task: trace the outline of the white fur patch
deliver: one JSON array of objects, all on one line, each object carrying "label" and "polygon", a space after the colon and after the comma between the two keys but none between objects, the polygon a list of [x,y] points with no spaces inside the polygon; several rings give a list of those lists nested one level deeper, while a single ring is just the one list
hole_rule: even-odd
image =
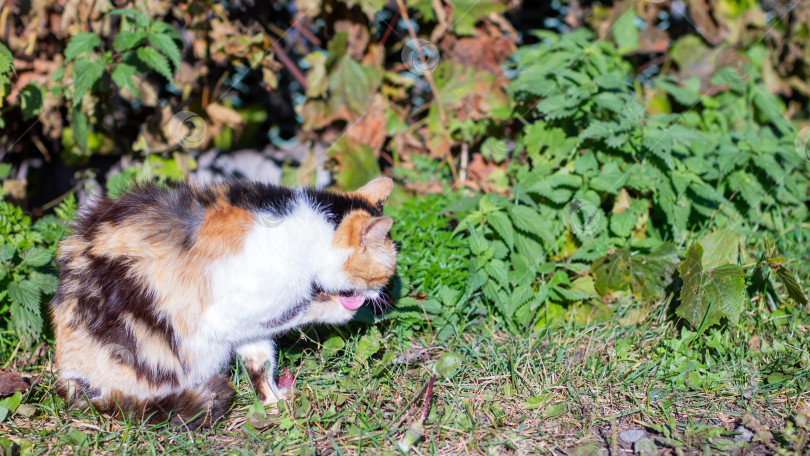
[{"label": "white fur patch", "polygon": [[273,329],[261,324],[283,320],[286,312],[310,298],[312,282],[316,282],[328,289],[346,289],[351,287],[342,269],[351,251],[332,248],[335,229],[322,214],[301,198],[299,193],[299,199],[292,212],[277,223],[263,223],[259,218],[245,238],[242,252],[229,258],[223,259],[210,266],[208,270],[213,295],[210,305],[203,313],[195,339],[187,348],[198,353],[197,363],[209,358],[193,377],[203,378],[214,373],[230,360],[230,354],[218,353],[211,357],[211,348],[215,345],[234,347],[255,341],[268,339],[282,330],[300,326],[305,318],[306,311]]}]

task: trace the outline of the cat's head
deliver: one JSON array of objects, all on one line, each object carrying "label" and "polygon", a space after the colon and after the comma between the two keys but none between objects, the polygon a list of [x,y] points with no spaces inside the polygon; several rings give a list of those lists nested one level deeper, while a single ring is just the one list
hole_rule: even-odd
[{"label": "cat's head", "polygon": [[376,215],[364,209],[355,208],[346,213],[336,229],[333,244],[336,248],[347,249],[351,252],[343,266],[343,272],[347,278],[350,290],[343,290],[337,294],[337,299],[341,306],[353,313],[367,300],[378,300],[383,289],[395,272],[396,262],[396,247],[388,234],[394,221],[389,217],[380,215],[393,187],[393,181],[385,176],[373,180],[349,196],[361,198],[379,211]]}]

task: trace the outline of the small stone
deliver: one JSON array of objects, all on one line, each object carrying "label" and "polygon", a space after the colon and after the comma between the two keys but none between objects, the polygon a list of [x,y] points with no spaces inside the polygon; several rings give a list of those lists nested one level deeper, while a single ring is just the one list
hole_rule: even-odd
[{"label": "small stone", "polygon": [[631,444],[637,442],[643,438],[647,435],[646,431],[634,429],[635,430],[627,430],[620,432],[619,437],[625,442]]},{"label": "small stone", "polygon": [[739,425],[734,431],[738,434],[734,436],[734,440],[737,442],[747,443],[751,441],[754,435],[749,429],[742,425]]},{"label": "small stone", "polygon": [[637,455],[642,456],[655,456],[657,453],[657,448],[655,444],[651,439],[647,438],[642,438],[634,444],[634,451]]}]

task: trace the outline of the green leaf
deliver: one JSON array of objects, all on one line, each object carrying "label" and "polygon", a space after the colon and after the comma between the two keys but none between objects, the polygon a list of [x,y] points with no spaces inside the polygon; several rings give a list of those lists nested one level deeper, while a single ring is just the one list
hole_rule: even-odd
[{"label": "green leaf", "polygon": [[74,88],[73,103],[76,104],[80,103],[83,96],[88,90],[90,90],[103,74],[105,69],[103,64],[96,60],[92,61],[84,58],[77,60],[74,64]]},{"label": "green leaf", "polygon": [[452,352],[446,352],[439,360],[436,365],[436,371],[448,380],[452,378],[460,369],[463,363],[463,357],[459,354]]},{"label": "green leaf", "polygon": [[677,81],[672,77],[659,77],[654,79],[655,85],[665,91],[675,99],[679,104],[686,106],[692,106],[699,101],[700,97],[699,88],[700,90],[700,82],[697,77],[693,77],[683,82],[683,86],[677,84]]},{"label": "green leaf", "polygon": [[133,66],[122,62],[115,65],[115,66],[111,74],[111,78],[118,87],[122,89],[128,89],[133,96],[140,97],[140,93],[132,78],[136,73],[136,68]]},{"label": "green leaf", "polygon": [[[13,301],[10,307],[10,314],[14,329],[19,337],[29,345],[38,339],[41,334],[43,326],[43,321],[38,303],[39,299],[39,290],[36,290],[37,304],[31,307],[27,307],[20,303]],[[12,289],[10,284],[9,289]]]},{"label": "green leaf", "polygon": [[88,151],[88,143],[89,139],[88,128],[88,119],[86,114],[81,109],[74,105],[74,109],[71,110],[71,127],[74,138],[84,151]]},{"label": "green leaf", "polygon": [[[269,419],[263,404],[259,400],[255,400],[247,412],[249,426],[255,430],[262,429],[270,425],[272,421]],[[253,388],[256,388],[255,384]]]},{"label": "green leaf", "polygon": [[705,236],[699,241],[703,249],[702,261],[704,269],[709,270],[727,264],[736,264],[739,248],[739,239],[736,233],[729,230],[721,229]]},{"label": "green leaf", "polygon": [[173,74],[169,65],[169,62],[166,57],[161,54],[157,49],[150,47],[139,47],[136,52],[138,59],[164,77],[169,83],[173,83]]},{"label": "green leaf", "polygon": [[334,106],[342,107],[356,113],[364,113],[369,107],[382,82],[382,73],[373,67],[364,65],[353,60],[350,56],[346,55],[340,60],[338,65],[329,77],[329,88],[331,92],[331,101]]},{"label": "green leaf", "polygon": [[14,245],[8,244],[4,244],[0,249],[0,262],[5,262],[13,258],[16,251]]},{"label": "green leaf", "polygon": [[71,38],[64,51],[65,61],[69,62],[81,54],[88,52],[100,44],[100,38],[93,33],[87,32],[78,34]]},{"label": "green leaf", "polygon": [[20,91],[19,96],[20,104],[23,114],[23,119],[27,120],[38,115],[43,105],[44,93],[45,88],[32,84],[28,84]]},{"label": "green leaf", "polygon": [[166,35],[176,40],[182,41],[182,38],[180,34],[174,26],[168,23],[161,21],[157,21],[150,26],[150,31],[154,33]]},{"label": "green leaf", "polygon": [[115,9],[117,10],[110,11],[107,15],[119,15],[128,17],[132,18],[136,20],[136,25],[140,28],[144,28],[148,26],[150,20],[148,16],[136,10],[130,9]]},{"label": "green leaf", "polygon": [[40,289],[28,280],[21,280],[23,281],[9,283],[7,290],[10,298],[15,302],[28,309],[38,309],[40,302]]},{"label": "green leaf", "polygon": [[619,52],[623,54],[631,52],[639,48],[639,31],[635,24],[636,15],[632,6],[617,19],[611,29],[614,40],[619,50]]},{"label": "green leaf", "polygon": [[323,353],[329,354],[333,354],[344,348],[345,343],[342,337],[338,334],[334,334],[327,338],[322,345]]},{"label": "green leaf", "polygon": [[461,296],[461,291],[453,289],[446,285],[443,285],[438,294],[440,298],[442,303],[446,306],[455,306],[458,302],[459,297]]},{"label": "green leaf", "polygon": [[23,262],[31,266],[36,267],[42,266],[50,262],[52,257],[51,253],[47,250],[43,248],[39,247],[33,247],[35,248],[28,249],[22,252],[21,257]]},{"label": "green leaf", "polygon": [[549,401],[554,398],[554,393],[550,392],[533,397],[527,400],[522,409],[529,410],[536,409],[544,406]]},{"label": "green leaf", "polygon": [[780,105],[780,100],[773,95],[762,89],[757,87],[753,92],[753,101],[755,106],[764,116],[771,123],[784,133],[789,133],[793,128],[789,121],[785,120],[784,109]]},{"label": "green leaf", "polygon": [[42,273],[35,271],[29,275],[29,281],[35,286],[40,289],[43,293],[48,294],[52,294],[56,292],[58,288],[58,279],[55,275],[51,274]]},{"label": "green leaf", "polygon": [[507,143],[503,140],[492,137],[488,137],[481,145],[480,149],[482,156],[486,159],[492,159],[495,163],[499,163],[503,161],[507,158],[507,154],[508,148]]},{"label": "green leaf", "polygon": [[13,55],[9,49],[2,43],[0,43],[0,75],[10,73],[13,69]]},{"label": "green leaf", "polygon": [[514,247],[514,233],[513,228],[508,216],[504,213],[500,211],[496,211],[486,214],[486,220],[488,225],[492,227],[495,232],[498,233],[508,246],[510,250]]},{"label": "green leaf", "polygon": [[165,34],[153,33],[149,33],[148,38],[149,42],[169,58],[176,70],[180,68],[181,62],[181,53],[175,41],[169,36]]},{"label": "green leaf", "polygon": [[452,25],[453,31],[459,35],[472,35],[475,30],[475,23],[486,17],[491,13],[497,13],[506,9],[506,5],[496,0],[450,0],[454,7],[454,11],[459,13],[453,17]]},{"label": "green leaf", "polygon": [[625,238],[629,237],[636,223],[637,219],[636,215],[631,210],[626,210],[619,214],[614,214],[610,216],[610,228],[618,237]]},{"label": "green leaf", "polygon": [[790,298],[801,304],[808,304],[808,299],[793,273],[782,265],[776,265],[775,272],[782,281]]},{"label": "green leaf", "polygon": [[136,31],[132,32],[128,31],[121,31],[115,36],[113,44],[114,48],[117,52],[122,52],[133,48],[141,41],[147,37],[146,33],[142,31]]},{"label": "green leaf", "polygon": [[335,159],[339,166],[338,170],[333,177],[338,187],[342,189],[347,190],[359,188],[366,183],[380,174],[380,171],[377,158],[371,147],[366,144],[360,144],[343,137],[332,145],[327,152],[329,156]]},{"label": "green leaf", "polygon": [[681,303],[676,310],[676,314],[685,319],[700,332],[717,323],[724,317],[733,324],[737,323],[745,302],[744,295],[745,286],[744,281],[744,272],[740,266],[727,264],[711,270],[704,270],[702,263],[703,247],[698,243],[694,243],[687,251],[685,259],[678,267],[683,284],[680,294]]},{"label": "green leaf", "polygon": [[432,315],[442,315],[443,311],[441,303],[434,299],[426,299],[418,304],[427,314]]},{"label": "green leaf", "polygon": [[628,248],[619,248],[613,253],[595,262],[591,267],[592,272],[596,275],[595,286],[596,291],[603,296],[614,291],[630,289],[633,293],[646,300],[661,298],[666,287],[671,282],[671,278],[679,259],[674,245],[670,243],[664,243],[647,254],[638,253],[632,254]]},{"label": "green leaf", "polygon": [[22,393],[18,391],[12,395],[6,398],[0,400],[0,407],[7,409],[10,413],[14,413],[22,402]]},{"label": "green leaf", "polygon": [[362,336],[358,343],[355,358],[359,362],[365,362],[378,351],[379,351],[382,345],[382,337],[376,326],[372,326],[366,335]]},{"label": "green leaf", "polygon": [[484,265],[484,269],[487,273],[491,279],[494,279],[495,283],[504,287],[508,286],[509,281],[507,274],[507,268],[506,264],[502,261],[493,259]]}]

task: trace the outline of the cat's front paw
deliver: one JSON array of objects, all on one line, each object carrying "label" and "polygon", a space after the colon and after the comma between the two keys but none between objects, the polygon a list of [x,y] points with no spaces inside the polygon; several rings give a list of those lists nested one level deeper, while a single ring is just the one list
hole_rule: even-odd
[{"label": "cat's front paw", "polygon": [[264,402],[265,405],[274,404],[285,399],[290,399],[294,397],[294,376],[289,370],[284,369],[279,376],[278,381],[275,386],[271,388],[271,392],[267,396]]}]

